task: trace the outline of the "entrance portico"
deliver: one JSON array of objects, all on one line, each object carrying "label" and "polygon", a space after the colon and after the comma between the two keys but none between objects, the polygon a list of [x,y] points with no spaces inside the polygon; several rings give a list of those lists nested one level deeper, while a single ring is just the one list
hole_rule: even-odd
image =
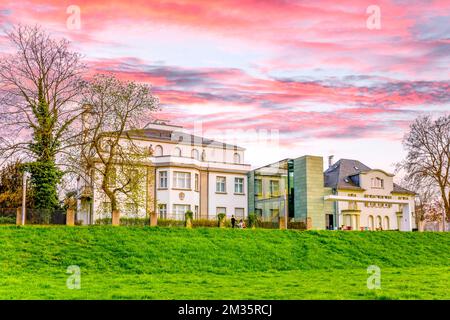
[{"label": "entrance portico", "polygon": [[[359,197],[355,197],[335,195],[328,195],[324,197],[324,201],[339,201],[355,203],[355,202],[366,203],[380,203],[397,204],[402,205],[403,208],[400,221],[401,219],[400,230],[403,231],[412,231],[412,212],[410,206],[410,202],[406,200],[386,199],[367,198]],[[360,214],[359,210],[343,210],[342,214],[348,218],[355,227],[359,227],[360,223]]]}]

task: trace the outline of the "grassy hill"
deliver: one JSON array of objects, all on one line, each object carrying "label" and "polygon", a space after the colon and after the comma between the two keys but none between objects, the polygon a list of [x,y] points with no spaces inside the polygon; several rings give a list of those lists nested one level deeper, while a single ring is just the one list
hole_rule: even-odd
[{"label": "grassy hill", "polygon": [[[317,299],[449,299],[450,269],[450,233],[360,232],[307,232],[272,230],[240,230],[209,228],[188,229],[180,228],[120,227],[97,226],[91,227],[73,227],[1,226],[0,231],[0,294],[2,298],[23,299],[124,299]],[[71,290],[66,287],[67,269],[71,265],[78,265],[81,271],[81,290]],[[368,265],[375,265],[381,268],[381,289],[371,290],[367,289]]]}]

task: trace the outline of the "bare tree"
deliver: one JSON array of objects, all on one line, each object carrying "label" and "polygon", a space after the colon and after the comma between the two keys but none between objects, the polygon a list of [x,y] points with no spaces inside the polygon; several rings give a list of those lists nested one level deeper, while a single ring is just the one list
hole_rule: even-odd
[{"label": "bare tree", "polygon": [[[119,195],[124,196],[139,205],[143,194],[143,179],[146,175],[145,162],[151,152],[148,148],[138,145],[134,138],[141,131],[137,130],[153,111],[157,110],[157,100],[151,93],[149,85],[121,81],[110,75],[96,75],[86,88],[83,101],[86,111],[83,117],[83,133],[80,137],[81,141],[81,170],[87,173],[83,178],[95,187],[99,187],[109,199],[111,206],[111,213],[119,212]],[[80,156],[75,162],[80,163]]]},{"label": "bare tree", "polygon": [[401,186],[408,190],[414,190],[415,194],[415,221],[420,231],[424,231],[423,230],[424,223],[435,216],[430,215],[431,208],[435,208],[437,202],[441,201],[440,193],[439,191],[430,179],[422,179],[422,180],[417,177],[414,179],[408,179],[406,176],[400,183]]},{"label": "bare tree", "polygon": [[436,188],[439,192],[447,219],[443,219],[444,221],[450,218],[450,115],[446,115],[434,120],[429,116],[420,117],[413,122],[410,127],[410,132],[406,134],[403,142],[404,146],[408,153],[406,159],[402,162],[402,167],[406,172],[406,179],[410,180],[414,185],[429,186],[432,188]]},{"label": "bare tree", "polygon": [[56,156],[72,143],[74,135],[71,127],[80,114],[80,108],[76,101],[82,85],[82,75],[85,67],[80,60],[80,54],[70,51],[68,40],[55,40],[47,33],[38,27],[18,26],[8,33],[9,40],[16,51],[12,54],[0,58],[0,159],[3,163],[14,158],[32,162],[37,165],[32,168],[32,181],[35,185],[36,189],[37,206],[53,206],[57,200],[56,186],[61,175],[56,165]]}]

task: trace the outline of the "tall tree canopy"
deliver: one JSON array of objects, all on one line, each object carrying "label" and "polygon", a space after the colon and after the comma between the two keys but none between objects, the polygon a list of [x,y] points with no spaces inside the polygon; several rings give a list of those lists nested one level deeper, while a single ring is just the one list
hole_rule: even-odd
[{"label": "tall tree canopy", "polygon": [[450,115],[445,115],[434,120],[429,116],[422,116],[415,120],[410,126],[410,130],[406,135],[403,142],[405,148],[408,153],[406,158],[401,167],[406,170],[406,177],[413,185],[420,186],[438,190],[447,219],[450,219]]},{"label": "tall tree canopy", "polygon": [[64,152],[73,141],[75,134],[70,129],[80,114],[81,109],[77,99],[83,83],[82,76],[85,68],[80,59],[80,54],[70,50],[68,41],[55,39],[38,27],[18,26],[8,33],[8,37],[15,52],[0,58],[0,156],[3,161],[10,161],[16,159],[29,162],[29,170],[31,174],[32,183],[35,189],[35,203],[37,208],[50,209],[58,204],[57,185],[61,177],[61,173],[56,163],[59,154]]},{"label": "tall tree canopy", "polygon": [[106,195],[111,205],[110,211],[119,210],[118,203],[118,196],[121,195],[139,205],[145,190],[140,190],[145,183],[138,183],[148,174],[141,166],[142,162],[149,157],[149,149],[138,145],[133,138],[140,134],[140,129],[144,122],[148,120],[152,113],[157,110],[158,100],[152,95],[150,86],[133,82],[119,80],[113,75],[96,75],[87,85],[83,93],[83,101],[85,108],[85,112],[83,116],[83,134],[79,136],[81,148],[80,152],[74,154],[73,162],[82,164],[81,169],[89,174],[88,181],[94,174],[96,178],[89,182],[97,185]]}]

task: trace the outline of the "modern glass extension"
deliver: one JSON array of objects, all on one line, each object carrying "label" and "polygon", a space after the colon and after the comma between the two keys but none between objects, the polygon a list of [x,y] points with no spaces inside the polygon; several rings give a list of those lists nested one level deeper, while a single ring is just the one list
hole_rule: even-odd
[{"label": "modern glass extension", "polygon": [[[272,222],[277,223],[280,216],[286,216],[289,218],[294,218],[294,199],[293,194],[294,190],[293,177],[293,159],[286,159],[260,168],[250,172],[249,187],[254,191],[249,193],[249,212],[254,212],[263,222]],[[252,189],[250,184],[254,187]]]}]

